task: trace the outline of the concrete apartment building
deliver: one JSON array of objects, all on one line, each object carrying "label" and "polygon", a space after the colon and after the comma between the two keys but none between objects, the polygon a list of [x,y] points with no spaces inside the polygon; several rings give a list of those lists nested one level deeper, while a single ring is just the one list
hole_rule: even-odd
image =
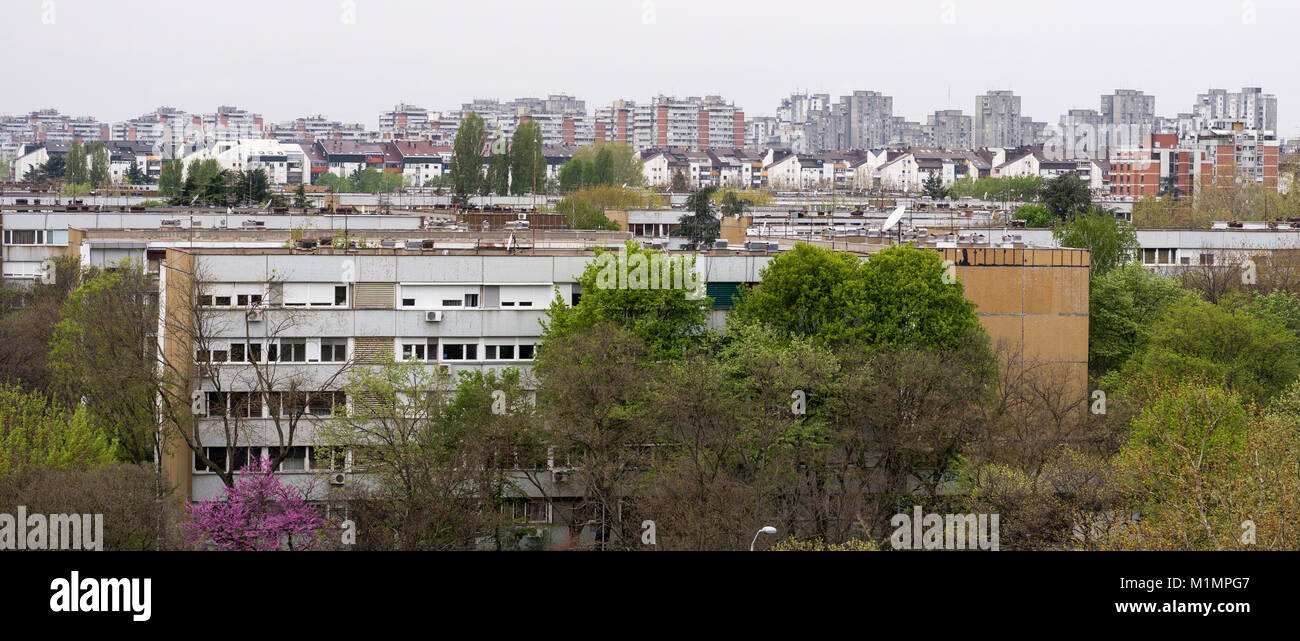
[{"label": "concrete apartment building", "polygon": [[1205,93],[1197,95],[1193,108],[1193,115],[1197,117],[1204,123],[1219,120],[1240,121],[1249,129],[1273,132],[1277,131],[1277,97],[1273,94],[1266,94],[1260,87],[1245,87],[1239,92],[1232,92],[1221,89],[1210,89]]},{"label": "concrete apartment building", "polygon": [[1023,141],[1021,118],[1021,97],[1008,90],[992,90],[976,97],[976,105],[973,115],[973,141],[975,147],[1013,147],[1021,145]]},{"label": "concrete apartment building", "polygon": [[946,150],[965,150],[973,148],[973,121],[971,116],[965,115],[959,110],[938,110],[927,117],[926,130],[929,141],[927,145]]}]

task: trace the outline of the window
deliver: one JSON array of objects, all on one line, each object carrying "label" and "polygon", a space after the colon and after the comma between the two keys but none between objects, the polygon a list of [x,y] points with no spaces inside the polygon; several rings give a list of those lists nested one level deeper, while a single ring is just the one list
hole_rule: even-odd
[{"label": "window", "polygon": [[287,306],[342,307],[347,305],[347,286],[328,283],[284,283],[283,288],[283,304]]},{"label": "window", "polygon": [[485,348],[485,359],[490,360],[515,360],[515,345],[487,345]]},{"label": "window", "polygon": [[535,346],[531,344],[519,345],[519,360],[532,360],[534,357]]},{"label": "window", "polygon": [[251,362],[256,363],[262,360],[262,343],[247,343],[239,342],[230,344],[230,362]]},{"label": "window", "polygon": [[281,362],[306,362],[306,339],[280,339],[278,358],[272,359]]},{"label": "window", "polygon": [[315,392],[307,394],[307,403],[306,407],[307,413],[313,416],[324,417],[332,416],[336,406],[342,408],[346,403],[346,398],[344,392],[335,392],[325,391],[323,392]]},{"label": "window", "polygon": [[4,244],[9,245],[25,245],[44,244],[44,230],[8,230],[4,232]]},{"label": "window", "polygon": [[475,293],[469,293],[464,295],[464,307],[478,307],[479,299],[479,295]]},{"label": "window", "polygon": [[238,294],[236,297],[236,304],[241,307],[257,306],[262,304],[263,300],[263,296],[260,294]]},{"label": "window", "polygon": [[1199,258],[1200,262],[1200,265],[1210,266],[1214,265],[1214,255],[1209,253],[1201,253]]},{"label": "window", "polygon": [[462,300],[452,299],[443,299],[440,304],[444,307],[460,307],[462,304]]},{"label": "window", "polygon": [[415,306],[416,302],[416,298],[402,298],[402,307],[411,307]]},{"label": "window", "polygon": [[402,343],[402,360],[414,360],[425,361],[427,356],[426,345],[423,341],[419,343]]},{"label": "window", "polygon": [[227,400],[225,394],[220,392],[206,392],[206,416],[210,418],[224,417],[226,413],[226,408]]},{"label": "window", "polygon": [[512,502],[512,516],[514,520],[531,523],[549,523],[547,502],[543,499],[525,499]]},{"label": "window", "polygon": [[235,417],[242,418],[261,418],[263,415],[263,398],[261,392],[229,392],[230,404],[230,414]]},{"label": "window", "polygon": [[215,347],[206,350],[201,349],[196,352],[196,361],[202,363],[221,363],[229,361],[229,351],[225,346]]},{"label": "window", "polygon": [[[288,448],[289,453],[280,464],[278,470],[282,472],[289,471],[305,471],[307,469],[307,463],[310,458],[309,452],[312,448],[304,446],[295,446]],[[279,455],[280,447],[269,447],[267,450],[267,456],[273,460]]]},{"label": "window", "polygon": [[477,359],[477,344],[444,343],[442,345],[441,360],[473,360]]},{"label": "window", "polygon": [[348,338],[321,338],[321,362],[344,362],[348,360]]}]

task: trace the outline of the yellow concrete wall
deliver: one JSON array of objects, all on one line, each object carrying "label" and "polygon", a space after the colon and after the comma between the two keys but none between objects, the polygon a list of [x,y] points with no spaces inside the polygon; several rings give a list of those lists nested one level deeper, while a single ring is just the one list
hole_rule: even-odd
[{"label": "yellow concrete wall", "polygon": [[1088,356],[1089,306],[1089,253],[1085,250],[1027,249],[986,249],[942,249],[943,258],[954,262],[957,276],[964,286],[966,297],[976,304],[976,311],[994,346],[1030,362],[1049,363],[1061,373],[1063,386],[1086,394]]},{"label": "yellow concrete wall", "polygon": [[[190,327],[193,320],[194,274],[195,256],[177,249],[168,249],[161,272],[165,273],[165,298],[163,312],[165,320],[162,353],[167,361],[176,365],[182,374],[173,376],[168,372],[172,379],[164,383],[172,385],[172,398],[187,398],[193,386],[193,349],[191,336],[176,327]],[[193,454],[182,438],[177,434],[175,423],[163,425],[166,436],[163,458],[163,470],[166,481],[176,488],[178,494],[187,498],[192,496],[192,468]]]}]

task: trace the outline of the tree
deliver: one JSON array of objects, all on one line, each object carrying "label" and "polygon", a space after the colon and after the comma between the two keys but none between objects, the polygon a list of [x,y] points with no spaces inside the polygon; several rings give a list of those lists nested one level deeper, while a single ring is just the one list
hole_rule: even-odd
[{"label": "tree", "polygon": [[972,304],[965,299],[961,281],[948,278],[945,266],[937,253],[904,246],[884,250],[863,263],[854,255],[797,243],[793,251],[785,252],[773,259],[761,274],[760,284],[742,296],[742,301],[732,314],[738,321],[760,322],[786,335],[808,336],[820,344],[835,347],[849,344],[915,346],[939,348],[956,347],[980,327]]},{"label": "tree", "polygon": [[183,170],[183,165],[181,160],[177,159],[169,159],[164,161],[159,178],[159,196],[166,198],[179,198],[182,194],[182,188],[183,182],[182,178]]},{"label": "tree", "polygon": [[1088,185],[1075,172],[1068,172],[1047,180],[1043,182],[1040,197],[1042,203],[1059,219],[1063,220],[1088,211],[1092,202],[1092,195]]},{"label": "tree", "polygon": [[305,210],[312,206],[310,201],[307,196],[304,184],[300,183],[296,187],[293,205],[296,209]]},{"label": "tree", "polygon": [[1163,228],[1194,229],[1209,229],[1212,220],[1205,212],[1197,209],[1187,200],[1180,200],[1164,197],[1144,196],[1134,203],[1131,218],[1134,227],[1140,229]]},{"label": "tree", "polygon": [[54,390],[53,364],[49,360],[49,347],[56,326],[60,319],[62,307],[70,292],[78,286],[81,266],[76,258],[63,257],[55,259],[54,277],[51,283],[36,281],[27,290],[19,291],[6,287],[2,287],[4,308],[0,310],[0,373],[0,382],[17,384],[28,390]]},{"label": "tree", "polygon": [[1051,227],[1056,220],[1051,211],[1043,205],[1031,204],[1019,206],[1013,215],[1013,220],[1022,220],[1026,221],[1026,226],[1032,228],[1044,228]]},{"label": "tree", "polygon": [[947,198],[949,194],[949,190],[944,185],[941,177],[938,173],[930,172],[922,184],[922,193],[927,196],[935,200],[939,200]]},{"label": "tree", "polygon": [[615,179],[614,172],[614,160],[612,148],[602,145],[596,154],[593,166],[593,184],[608,185],[614,184]]},{"label": "tree", "polygon": [[1161,179],[1160,184],[1159,196],[1170,198],[1174,202],[1178,202],[1182,194],[1182,190],[1178,183],[1178,177],[1176,173],[1171,173]]},{"label": "tree", "polygon": [[54,380],[53,390],[72,407],[84,402],[87,416],[97,431],[118,444],[120,456],[126,461],[136,463],[150,461],[154,455],[156,421],[155,400],[157,396],[156,351],[157,288],[144,272],[143,266],[128,259],[105,270],[93,268],[83,276],[82,284],[72,291],[63,306],[49,347]]},{"label": "tree", "polygon": [[125,181],[131,185],[140,185],[149,183],[148,178],[141,169],[137,161],[133,158],[125,173]]},{"label": "tree", "polygon": [[743,215],[746,209],[747,205],[746,201],[740,198],[735,191],[728,189],[722,197],[720,211],[723,216],[735,216],[738,218]]},{"label": "tree", "polygon": [[585,165],[580,161],[575,161],[571,159],[562,166],[559,172],[559,186],[560,190],[567,192],[576,190],[586,186],[588,180],[585,174]]},{"label": "tree", "polygon": [[483,182],[482,168],[484,148],[487,141],[485,127],[482,117],[474,113],[469,113],[462,119],[456,134],[450,171],[452,183],[453,201],[460,205],[468,204],[470,195],[478,193]]},{"label": "tree", "polygon": [[1175,280],[1155,274],[1140,265],[1129,264],[1114,269],[1093,279],[1090,286],[1089,341],[1089,368],[1095,375],[1100,376],[1122,367],[1129,358],[1144,347],[1151,334],[1153,319],[1161,318],[1169,306],[1192,295]]},{"label": "tree", "polygon": [[672,233],[675,236],[686,237],[686,249],[711,249],[720,232],[720,221],[713,207],[713,195],[717,188],[711,186],[690,195],[687,200],[686,207],[691,213],[682,215]]},{"label": "tree", "polygon": [[86,151],[82,144],[79,140],[74,139],[67,151],[65,159],[66,166],[65,175],[67,181],[74,184],[83,184],[89,182],[89,170],[87,166],[87,158]]},{"label": "tree", "polygon": [[534,120],[529,120],[520,124],[513,136],[510,153],[511,193],[518,195],[544,191],[544,184],[547,174],[547,165],[542,146],[543,139],[540,124]]},{"label": "tree", "polygon": [[420,359],[397,362],[388,360],[377,366],[353,370],[344,389],[356,401],[321,426],[320,439],[334,458],[351,449],[354,460],[364,460],[369,483],[354,485],[350,498],[361,530],[367,533],[357,544],[367,548],[436,550],[441,549],[472,549],[484,536],[495,535],[501,543],[501,531],[510,526],[510,517],[499,508],[513,496],[527,495],[526,488],[538,488],[536,474],[545,468],[546,451],[518,370],[511,368],[500,371],[465,373],[459,380],[430,368]]},{"label": "tree", "polygon": [[673,171],[670,186],[670,191],[679,193],[689,191],[690,187],[688,179],[683,170],[679,168]]},{"label": "tree", "polygon": [[591,145],[584,146],[575,151],[572,157],[560,170],[560,188],[566,191],[570,191],[590,186],[619,186],[638,187],[644,183],[643,164],[637,152],[627,143],[599,141]]},{"label": "tree", "polygon": [[538,407],[549,426],[557,460],[577,474],[573,481],[581,489],[579,502],[565,518],[572,530],[590,530],[600,548],[632,544],[640,533],[641,518],[637,518],[630,497],[651,460],[656,426],[643,415],[646,381],[642,364],[652,357],[650,348],[640,337],[607,321],[592,325],[583,332],[551,336],[539,350],[534,369],[539,383]]},{"label": "tree", "polygon": [[183,525],[189,544],[208,544],[219,550],[272,551],[284,548],[310,550],[321,546],[324,535],[333,525],[319,514],[318,509],[307,503],[301,490],[285,485],[276,474],[269,458],[263,457],[239,470],[238,480],[233,487],[224,488],[224,497],[187,505],[191,519]]},{"label": "tree", "polygon": [[39,468],[52,469],[81,469],[111,462],[115,455],[115,444],[92,428],[85,408],[79,408],[72,414],[41,392],[25,392],[12,384],[0,384],[0,477],[26,472]]},{"label": "tree", "polygon": [[[273,444],[272,467],[278,469],[306,434],[343,406],[348,399],[337,389],[353,362],[349,359],[332,361],[320,371],[307,371],[293,363],[305,360],[305,344],[289,340],[302,322],[302,311],[277,304],[284,284],[273,278],[263,284],[264,294],[246,294],[246,301],[223,299],[201,266],[190,273],[174,272],[168,291],[168,313],[161,320],[165,332],[175,340],[179,349],[158,356],[160,427],[157,439],[182,445],[193,454],[196,468],[211,471],[228,487],[232,487],[245,449],[239,446],[255,436]],[[204,379],[204,389],[195,390],[195,379]],[[199,402],[201,415],[196,415],[194,403]],[[231,314],[230,303],[239,307]]]},{"label": "tree", "polygon": [[[1225,549],[1294,549],[1298,541],[1290,524],[1300,517],[1300,503],[1296,499],[1300,484],[1300,434],[1294,414],[1265,413],[1253,416],[1246,398],[1212,384],[1191,381],[1160,385],[1133,425],[1131,437],[1117,461],[1123,488],[1138,517],[1105,541],[1107,548],[1128,549],[1220,550]],[[1253,525],[1248,540],[1243,525],[1249,520]]]},{"label": "tree", "polygon": [[90,165],[88,176],[88,181],[94,188],[101,188],[111,184],[110,161],[110,153],[103,141],[95,141],[88,147],[88,154]]},{"label": "tree", "polygon": [[510,185],[510,155],[503,153],[494,153],[491,157],[488,173],[487,181],[490,191],[498,195],[504,195],[509,193]]},{"label": "tree", "polygon": [[1091,273],[1095,276],[1103,275],[1112,269],[1135,260],[1141,248],[1132,226],[1108,213],[1094,211],[1077,215],[1067,222],[1057,225],[1053,230],[1053,237],[1060,246],[1088,249],[1090,253]]},{"label": "tree", "polygon": [[693,259],[642,248],[629,240],[618,254],[597,249],[595,259],[589,262],[577,280],[582,292],[578,305],[569,306],[557,296],[550,306],[543,334],[543,344],[571,335],[580,335],[603,323],[611,323],[639,337],[656,357],[665,358],[679,356],[688,347],[699,343],[707,321],[708,299],[697,294],[702,286],[693,271]]},{"label": "tree", "polygon": [[1224,304],[1213,304],[1193,298],[1185,298],[1169,306],[1154,323],[1145,347],[1132,356],[1122,371],[1122,387],[1117,379],[1109,381],[1110,387],[1121,387],[1145,398],[1151,394],[1148,390],[1155,383],[1172,384],[1184,381],[1202,381],[1207,384],[1220,385],[1242,397],[1265,404],[1300,375],[1300,339],[1271,315],[1257,316],[1244,309],[1234,309]]}]

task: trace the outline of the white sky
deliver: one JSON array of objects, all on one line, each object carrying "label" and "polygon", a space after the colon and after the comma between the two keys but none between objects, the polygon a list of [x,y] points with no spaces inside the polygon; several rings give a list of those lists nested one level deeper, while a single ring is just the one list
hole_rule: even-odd
[{"label": "white sky", "polygon": [[860,88],[894,96],[895,114],[923,122],[927,113],[950,106],[971,114],[976,93],[1006,87],[1022,96],[1024,114],[1053,124],[1069,107],[1098,108],[1099,95],[1123,87],[1155,94],[1157,115],[1187,111],[1198,91],[1259,86],[1279,97],[1279,135],[1300,137],[1300,87],[1296,87],[1296,25],[1300,23],[1298,0],[856,0],[593,0],[517,2],[418,0],[2,0],[1,7],[0,113],[19,114],[46,107],[112,122],[136,116],[163,104],[202,113],[227,103],[262,113],[270,123],[315,114],[377,128],[378,113],[402,101],[437,110],[453,109],[475,97],[506,99],[564,92],[586,100],[589,111],[619,97],[643,101],[654,95],[721,95],[744,108],[747,116],[772,114],[781,98],[797,89],[841,95]]}]

